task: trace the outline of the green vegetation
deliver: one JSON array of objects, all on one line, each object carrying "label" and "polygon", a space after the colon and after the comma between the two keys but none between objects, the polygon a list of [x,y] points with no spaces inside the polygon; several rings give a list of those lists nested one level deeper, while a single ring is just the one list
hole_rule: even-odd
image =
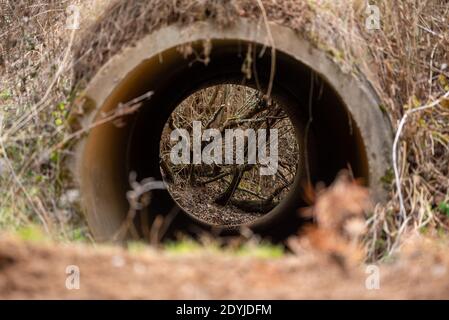
[{"label": "green vegetation", "polygon": [[388,189],[389,189],[394,180],[394,174],[393,169],[388,169],[385,173],[383,177],[381,178],[381,182],[383,183],[385,188]]},{"label": "green vegetation", "polygon": [[76,227],[71,231],[71,235],[69,235],[69,239],[76,242],[85,242],[89,241],[89,238],[87,236],[88,232],[87,228],[83,227]]},{"label": "green vegetation", "polygon": [[438,207],[440,211],[446,215],[448,218],[449,216],[449,203],[447,202],[444,202],[440,203],[439,207]]},{"label": "green vegetation", "polygon": [[0,92],[0,100],[7,100],[11,98],[12,96],[11,92],[8,90],[6,89]]},{"label": "green vegetation", "polygon": [[28,225],[28,226],[20,228],[18,228],[16,233],[20,238],[20,239],[31,242],[46,242],[50,240],[48,236],[43,232],[42,228],[39,227],[34,225]]},{"label": "green vegetation", "polygon": [[252,257],[266,259],[279,258],[285,256],[285,251],[284,246],[272,244],[268,242],[242,244],[241,246],[235,247],[221,246],[216,243],[202,244],[193,240],[189,239],[180,241],[167,243],[164,247],[165,251],[172,254],[179,255],[204,252],[210,252],[214,253],[227,254],[244,257]]},{"label": "green vegetation", "polygon": [[214,244],[207,245],[203,245],[193,240],[189,239],[184,240],[176,241],[166,243],[163,247],[168,253],[177,254],[185,254],[196,253],[202,251],[216,252],[220,250],[218,246]]},{"label": "green vegetation", "polygon": [[127,247],[128,251],[132,254],[138,254],[144,252],[149,247],[148,244],[145,243],[141,241],[131,241],[127,243]]},{"label": "green vegetation", "polygon": [[238,249],[236,253],[241,256],[248,256],[252,257],[268,259],[275,258],[280,258],[285,255],[285,250],[283,246],[279,245],[275,245],[267,242],[268,243],[262,243],[255,245],[245,245]]}]

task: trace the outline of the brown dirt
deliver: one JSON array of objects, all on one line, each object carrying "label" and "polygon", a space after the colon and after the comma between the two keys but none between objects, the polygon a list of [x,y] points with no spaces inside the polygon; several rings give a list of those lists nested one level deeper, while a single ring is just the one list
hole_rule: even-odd
[{"label": "brown dirt", "polygon": [[[70,245],[31,244],[4,236],[0,241],[0,299],[42,299],[46,298],[69,299],[244,299],[334,299],[338,298],[387,299],[449,298],[449,259],[435,250],[435,244],[432,250],[421,245],[410,250],[404,250],[404,256],[394,262],[380,267],[381,273],[380,290],[366,290],[365,285],[366,277],[365,268],[354,268],[345,272],[326,257],[308,252],[299,255],[270,260],[221,254],[204,253],[171,256],[165,253],[147,250],[132,254],[120,248],[95,248],[78,245]],[[68,290],[65,286],[66,277],[65,270],[68,265],[77,265],[80,269],[80,290]]]},{"label": "brown dirt", "polygon": [[[178,186],[171,184],[168,188],[177,203],[187,212],[201,220],[211,224],[221,226],[225,225],[227,226],[244,224],[249,223],[263,216],[263,213],[250,212],[246,212],[230,204],[223,206],[217,205],[214,200],[220,193],[220,189],[211,194],[211,188],[208,189],[199,187],[198,188],[190,187]],[[227,186],[222,183],[221,193]]]}]

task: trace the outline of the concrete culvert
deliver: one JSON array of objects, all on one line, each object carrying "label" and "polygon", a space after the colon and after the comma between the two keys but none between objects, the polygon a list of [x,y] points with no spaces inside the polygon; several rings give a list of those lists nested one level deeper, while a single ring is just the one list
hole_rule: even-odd
[{"label": "concrete culvert", "polygon": [[[288,28],[272,24],[270,28],[274,40],[275,54],[273,58],[268,34],[260,23],[242,19],[223,29],[211,22],[193,22],[182,27],[171,25],[160,28],[113,56],[96,74],[87,86],[85,97],[89,107],[94,110],[85,120],[85,126],[93,126],[77,149],[76,171],[88,222],[94,236],[101,241],[125,236],[118,233],[130,211],[126,194],[131,189],[129,176],[135,171],[137,182],[149,177],[162,181],[160,165],[160,143],[163,130],[171,114],[182,101],[199,90],[222,84],[243,85],[266,93],[270,84],[270,77],[274,71],[271,97],[282,105],[295,129],[300,152],[298,158],[298,169],[288,192],[274,208],[260,217],[249,222],[226,225],[211,224],[184,213],[167,190],[157,190],[152,193],[146,208],[138,211],[134,218],[130,234],[147,237],[147,232],[154,231],[161,236],[182,232],[196,234],[207,230],[222,234],[237,233],[244,226],[266,237],[284,238],[297,230],[301,222],[297,212],[298,208],[305,205],[302,190],[309,179],[313,185],[321,181],[329,185],[342,169],[348,169],[370,187],[375,198],[381,201],[384,195],[381,179],[390,166],[391,127],[381,111],[378,100],[369,85],[343,72],[322,52],[316,49]],[[119,121],[103,121],[106,115],[136,99],[140,102],[137,111],[121,116]]]}]

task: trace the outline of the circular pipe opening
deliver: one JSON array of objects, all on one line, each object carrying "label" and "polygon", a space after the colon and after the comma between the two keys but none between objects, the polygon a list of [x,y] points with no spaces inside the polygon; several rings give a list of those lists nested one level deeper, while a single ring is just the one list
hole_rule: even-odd
[{"label": "circular pipe opening", "polygon": [[257,220],[271,211],[287,198],[297,174],[304,176],[304,164],[301,145],[304,139],[301,127],[295,127],[290,119],[285,107],[273,100],[265,100],[262,92],[242,85],[216,85],[196,92],[178,105],[169,118],[162,133],[160,148],[161,173],[171,196],[184,213],[211,226],[222,227],[250,227]]}]

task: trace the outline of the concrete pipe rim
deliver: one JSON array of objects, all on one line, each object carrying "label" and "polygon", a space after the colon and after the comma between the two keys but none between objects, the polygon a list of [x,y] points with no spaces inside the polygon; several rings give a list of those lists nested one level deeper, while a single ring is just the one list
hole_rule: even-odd
[{"label": "concrete pipe rim", "polygon": [[[270,51],[266,30],[255,21],[239,19],[230,27],[222,28],[217,26],[212,22],[199,22],[181,27],[174,25],[164,27],[151,33],[131,47],[126,48],[112,58],[99,70],[86,89],[84,97],[93,110],[84,120],[85,127],[94,123],[101,113],[115,109],[120,102],[130,101],[141,93],[151,90],[145,83],[151,81],[148,66],[151,65],[151,74],[165,73],[164,79],[169,79],[171,71],[175,76],[183,73],[166,67],[180,59],[179,47],[188,44],[195,44],[199,49],[206,40],[212,43],[212,56],[215,49],[232,44],[243,48],[250,43]],[[365,177],[375,199],[381,201],[386,195],[381,179],[389,169],[391,161],[390,156],[392,133],[391,126],[379,107],[379,100],[369,85],[351,75],[345,73],[321,51],[317,49],[290,29],[276,24],[270,24],[277,52],[305,68],[318,77],[336,95],[331,97],[339,100],[340,105],[344,107],[355,130],[360,133],[358,144],[365,155]],[[121,166],[117,158],[127,150],[112,150],[112,142],[128,147],[127,135],[120,136],[119,130],[110,125],[106,124],[94,129],[78,144],[73,175],[78,178],[88,224],[95,238],[100,241],[110,241],[121,226],[127,211],[126,203],[115,205],[112,200],[118,193],[127,194],[127,186],[113,187],[109,185],[117,179],[127,180],[126,172],[118,173],[114,170]],[[203,86],[219,81],[228,81],[236,75],[215,75],[201,81]],[[293,205],[298,202],[291,201],[292,193],[279,211],[294,210]],[[276,212],[271,212],[259,221],[259,225],[264,225],[274,216],[279,216]],[[98,161],[102,157],[109,157],[110,163]],[[217,67],[218,74],[224,70]],[[161,60],[160,65],[153,63]],[[276,77],[283,75],[277,72]],[[254,224],[255,230],[259,226]]]}]

